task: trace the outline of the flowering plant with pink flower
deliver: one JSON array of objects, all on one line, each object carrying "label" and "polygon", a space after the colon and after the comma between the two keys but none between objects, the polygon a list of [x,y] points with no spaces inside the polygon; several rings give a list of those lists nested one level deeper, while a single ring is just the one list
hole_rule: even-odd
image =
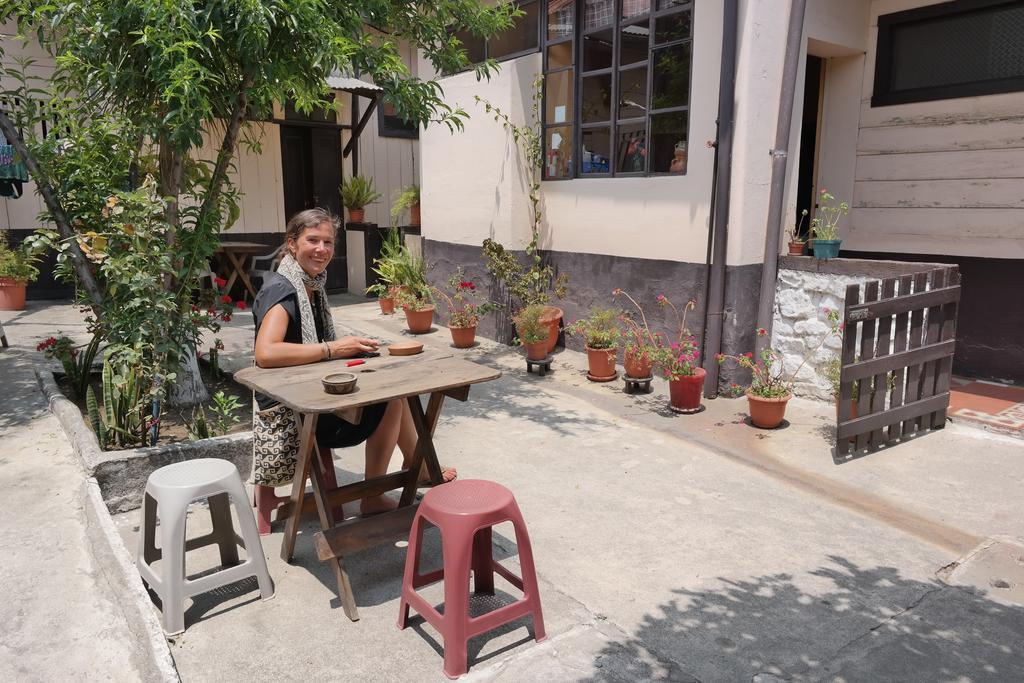
[{"label": "flowering plant with pink flower", "polygon": [[449,328],[465,328],[477,326],[480,318],[503,307],[499,304],[489,301],[478,291],[475,283],[464,275],[460,267],[448,281],[447,286],[450,294],[439,288],[434,288],[435,293],[445,302],[449,312]]},{"label": "flowering plant with pink flower", "polygon": [[696,300],[689,299],[681,312],[664,293],[657,296],[657,303],[663,308],[671,309],[678,324],[673,339],[660,332],[652,332],[643,308],[629,293],[619,288],[613,290],[613,297],[624,296],[633,304],[639,317],[639,322],[627,313],[623,315],[622,320],[625,326],[627,341],[625,353],[652,360],[666,379],[673,380],[686,376],[693,376],[699,365],[699,346],[694,335],[686,328],[686,314],[695,308]]},{"label": "flowering plant with pink flower", "polygon": [[[770,346],[765,347],[757,356],[750,352],[739,355],[719,354],[715,358],[720,364],[729,359],[752,372],[752,379],[747,391],[756,396],[763,398],[782,398],[792,394],[792,380],[810,359],[830,337],[840,334],[843,328],[838,311],[828,308],[823,309],[830,327],[817,344],[808,348],[800,363],[793,372],[789,373],[785,371],[785,363],[780,354]],[[764,328],[756,328],[757,337],[767,337],[769,332]]]}]

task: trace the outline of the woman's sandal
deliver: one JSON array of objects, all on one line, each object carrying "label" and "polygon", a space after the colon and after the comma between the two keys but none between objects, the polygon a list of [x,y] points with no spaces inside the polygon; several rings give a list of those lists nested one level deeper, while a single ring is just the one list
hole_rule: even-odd
[{"label": "woman's sandal", "polygon": [[[458,475],[457,471],[455,468],[442,465],[441,467],[443,482],[441,483],[449,483],[457,479]],[[434,486],[429,480],[429,474],[426,478],[420,478],[417,483],[418,488],[428,488]],[[423,474],[427,474],[424,470]]]}]

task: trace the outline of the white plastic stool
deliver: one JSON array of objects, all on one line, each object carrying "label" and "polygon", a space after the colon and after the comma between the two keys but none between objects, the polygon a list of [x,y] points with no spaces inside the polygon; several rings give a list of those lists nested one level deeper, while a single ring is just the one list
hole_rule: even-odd
[{"label": "white plastic stool", "polygon": [[[143,521],[136,564],[143,580],[161,598],[164,632],[170,636],[184,631],[184,599],[251,576],[256,576],[263,601],[272,598],[274,590],[267,568],[256,524],[242,481],[234,464],[227,460],[206,458],[189,460],[161,467],[149,476],[143,503]],[[185,552],[214,544],[218,544],[223,569],[193,580],[185,579]],[[213,531],[206,536],[185,541],[186,514],[189,504],[203,498],[208,499]],[[234,505],[243,537],[235,535],[228,501]],[[161,549],[155,548],[155,530],[158,511],[161,523]],[[240,565],[237,548],[240,542],[246,550],[247,560]],[[163,561],[159,578],[150,565],[162,557]]]}]

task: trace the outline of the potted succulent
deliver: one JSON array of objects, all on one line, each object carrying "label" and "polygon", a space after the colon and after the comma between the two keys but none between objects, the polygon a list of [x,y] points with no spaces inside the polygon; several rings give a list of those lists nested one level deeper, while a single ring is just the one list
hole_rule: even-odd
[{"label": "potted succulent", "polygon": [[374,190],[373,179],[360,175],[355,175],[348,180],[343,182],[341,186],[341,193],[344,206],[348,208],[350,221],[356,223],[363,223],[365,216],[364,207],[379,200],[382,195]]},{"label": "potted succulent", "polygon": [[531,360],[543,360],[548,356],[547,345],[549,330],[546,324],[541,321],[544,308],[543,304],[532,304],[519,310],[513,317],[513,321],[516,327],[519,342],[526,348],[527,358]]},{"label": "potted succulent", "polygon": [[583,337],[588,357],[588,369],[587,378],[592,381],[599,382],[611,381],[617,377],[616,366],[619,339],[621,335],[620,322],[620,313],[613,309],[594,306],[587,317],[577,321],[566,328],[566,332],[572,335]]},{"label": "potted succulent", "polygon": [[394,201],[391,208],[391,217],[393,225],[397,224],[399,218],[404,210],[408,209],[410,214],[409,225],[414,226],[419,226],[421,222],[420,209],[420,190],[418,185],[413,184],[403,188],[395,197]]},{"label": "potted succulent", "polygon": [[28,282],[33,281],[38,277],[38,270],[34,264],[38,257],[24,245],[14,248],[10,247],[7,231],[0,231],[0,310],[23,310],[25,306],[26,287]]},{"label": "potted succulent", "polygon": [[627,377],[646,380],[651,378],[654,360],[658,345],[655,335],[650,330],[645,313],[640,305],[624,290],[617,288],[613,291],[613,297],[624,296],[632,303],[640,317],[639,323],[628,314],[623,314],[620,319],[624,326],[625,345],[623,365]]},{"label": "potted succulent", "polygon": [[686,314],[696,307],[696,301],[691,299],[686,302],[682,315],[673,303],[664,295],[658,295],[657,300],[660,306],[672,309],[678,324],[674,341],[659,333],[654,335],[656,346],[654,353],[654,364],[669,383],[670,410],[681,413],[695,413],[700,411],[702,391],[706,372],[699,364],[699,346],[694,335],[686,328]]},{"label": "potted succulent", "polygon": [[435,306],[431,290],[428,286],[408,285],[398,290],[395,296],[396,304],[402,307],[405,313],[408,330],[414,334],[423,334],[429,332],[432,327]]},{"label": "potted succulent", "polygon": [[435,292],[446,304],[449,315],[448,325],[453,341],[455,348],[470,348],[474,345],[476,329],[481,317],[501,308],[500,304],[484,300],[478,293],[475,283],[465,277],[460,267],[447,282],[452,293],[450,295],[441,289],[435,288]]},{"label": "potted succulent", "polygon": [[816,215],[811,221],[811,233],[813,237],[811,241],[815,257],[821,259],[829,259],[837,257],[840,249],[841,240],[838,231],[838,223],[841,217],[849,213],[849,205],[845,202],[834,204],[835,198],[825,189],[821,189]]},{"label": "potted succulent", "polygon": [[[733,360],[742,367],[750,370],[752,374],[751,383],[746,391],[751,422],[756,426],[768,429],[776,428],[783,421],[787,403],[792,397],[792,380],[814,354],[818,351],[828,338],[841,332],[842,328],[837,311],[826,308],[825,313],[831,327],[822,337],[817,345],[809,347],[800,363],[792,373],[786,373],[784,363],[779,353],[769,346],[765,347],[755,360],[754,354],[749,352],[741,355],[718,354],[716,358],[720,364],[728,360]],[[766,337],[769,333],[763,328],[759,328],[755,331],[758,337]]]}]

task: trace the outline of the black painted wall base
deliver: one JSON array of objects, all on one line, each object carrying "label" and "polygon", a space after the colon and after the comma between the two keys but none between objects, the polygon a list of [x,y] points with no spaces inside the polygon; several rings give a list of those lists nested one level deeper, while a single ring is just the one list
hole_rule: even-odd
[{"label": "black painted wall base", "polygon": [[[703,339],[705,295],[704,290],[706,267],[704,263],[688,263],[593,254],[550,251],[541,254],[557,271],[567,275],[569,292],[565,300],[552,302],[564,310],[564,323],[570,323],[586,315],[592,306],[614,306],[629,311],[633,307],[625,297],[613,298],[612,290],[619,288],[627,292],[643,306],[653,331],[661,331],[674,338],[679,324],[670,309],[658,305],[657,296],[664,293],[681,311],[690,298],[697,301],[697,308],[687,313],[686,326],[699,340]],[[756,314],[761,264],[727,267],[723,353],[743,353],[754,349]],[[424,254],[428,264],[428,277],[433,285],[443,288],[453,272],[461,266],[466,276],[479,283],[486,283],[489,298],[503,303],[505,297],[485,268],[482,247],[425,239],[423,243]],[[477,334],[505,343],[510,343],[513,332],[505,314],[481,321]],[[733,382],[744,383],[750,379],[730,364],[722,367],[721,387]],[[565,342],[571,349],[583,350],[582,341],[570,337]],[[519,252],[520,261],[527,263],[526,255]],[[442,321],[448,313],[441,310]]]}]

